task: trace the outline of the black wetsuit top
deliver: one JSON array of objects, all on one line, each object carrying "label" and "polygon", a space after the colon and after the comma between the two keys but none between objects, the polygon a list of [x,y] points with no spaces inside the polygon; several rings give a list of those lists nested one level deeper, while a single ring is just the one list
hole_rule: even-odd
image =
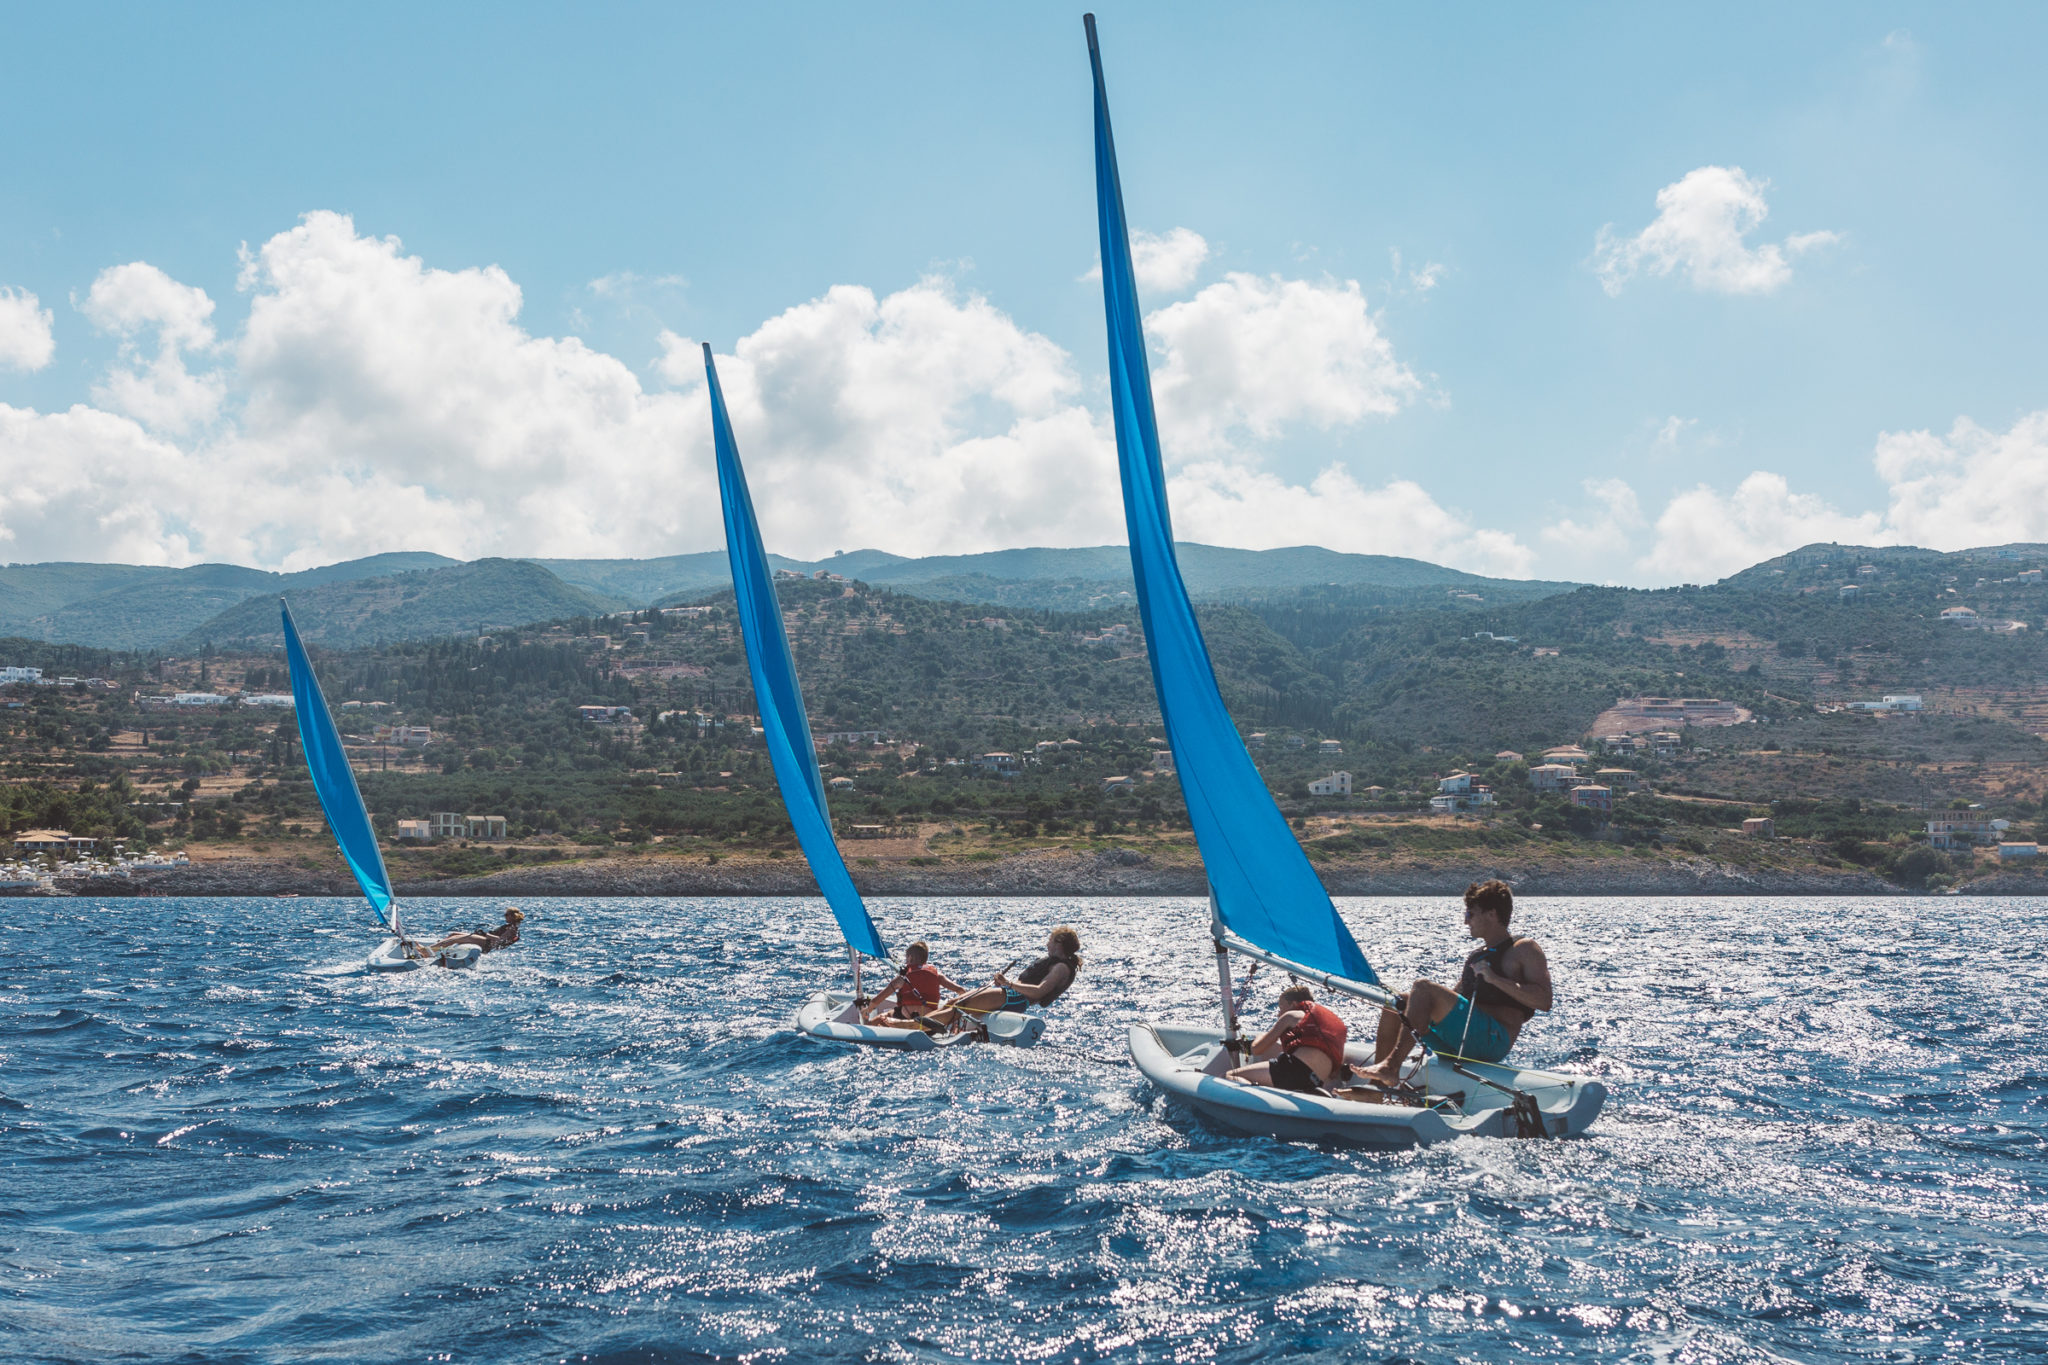
[{"label": "black wetsuit top", "polygon": [[1048,955],[1039,958],[1016,979],[1022,984],[1037,985],[1043,982],[1055,966],[1065,965],[1070,971],[1069,980],[1056,991],[1035,1001],[1041,1007],[1052,1003],[1071,986],[1078,975],[1078,962],[1073,959]]},{"label": "black wetsuit top", "polygon": [[1473,1005],[1505,1025],[1517,1027],[1528,1022],[1535,1012],[1496,987],[1479,979],[1478,968],[1483,962],[1498,971],[1505,954],[1522,940],[1511,936],[1494,947],[1483,947],[1469,954],[1455,992],[1472,1001]]}]

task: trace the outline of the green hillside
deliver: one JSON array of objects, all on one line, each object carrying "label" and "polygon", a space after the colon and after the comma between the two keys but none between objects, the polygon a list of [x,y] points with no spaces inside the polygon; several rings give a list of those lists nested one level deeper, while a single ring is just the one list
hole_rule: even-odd
[{"label": "green hillside", "polygon": [[[600,613],[618,608],[619,602],[563,582],[538,565],[518,560],[488,559],[448,567],[407,572],[370,579],[337,581],[305,587],[283,585],[304,638],[337,647],[465,634],[523,624],[531,620]],[[173,648],[181,652],[283,644],[275,590],[243,601],[189,631]]]},{"label": "green hillside", "polygon": [[166,568],[109,564],[63,563],[37,564],[17,564],[0,567],[0,631],[25,633],[35,619],[70,604],[178,571]]}]

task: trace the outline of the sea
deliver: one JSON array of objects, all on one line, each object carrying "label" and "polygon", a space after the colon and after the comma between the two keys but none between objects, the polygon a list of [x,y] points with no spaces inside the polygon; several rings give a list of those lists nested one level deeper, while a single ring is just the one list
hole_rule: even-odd
[{"label": "sea", "polygon": [[[1267,1362],[2012,1362],[2048,1360],[2048,905],[2025,899],[1525,899],[1514,927],[1543,941],[1558,981],[1558,1008],[1529,1026],[1519,1059],[1600,1077],[1611,1098],[1587,1136],[1571,1140],[1464,1139],[1428,1149],[1385,1151],[1242,1136],[1213,1126],[1153,1089],[1128,1062],[1126,1031],[1141,1020],[1213,1021],[1217,995],[1203,903],[1186,899],[916,899],[873,904],[891,940],[927,939],[942,971],[969,982],[1033,956],[1055,924],[1078,930],[1087,964],[1036,1049],[973,1046],[905,1056],[818,1043],[790,1026],[805,996],[849,977],[823,904],[805,899],[528,901],[525,941],[470,971],[369,975],[358,966],[377,936],[359,901],[108,898],[0,901],[0,1353],[37,1362]],[[1451,977],[1465,950],[1456,895],[1344,901],[1340,910],[1384,977]],[[498,905],[413,901],[410,922],[424,929],[484,927]],[[1284,977],[1252,981],[1248,1016],[1269,1018]]]}]

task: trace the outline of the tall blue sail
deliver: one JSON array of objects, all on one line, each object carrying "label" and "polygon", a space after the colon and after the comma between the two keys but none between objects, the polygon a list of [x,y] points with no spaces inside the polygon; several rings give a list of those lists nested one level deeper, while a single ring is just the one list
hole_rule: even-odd
[{"label": "tall blue sail", "polygon": [[827,798],[764,547],[709,345],[704,350],[725,531],[737,608],[762,727],[772,766],[799,842],[848,945],[874,958],[887,958],[888,952],[853,882],[834,840]]},{"label": "tall blue sail", "polygon": [[392,886],[375,834],[343,746],[288,607],[281,602],[282,623],[298,727],[304,756],[318,800],[342,853],[366,899],[393,932],[403,934]]},{"label": "tall blue sail", "polygon": [[1176,559],[1164,472],[1099,48],[1092,14],[1085,19],[1094,82],[1095,149],[1101,266],[1106,308],[1113,416],[1133,570],[1154,680],[1180,781],[1219,917],[1233,934],[1281,958],[1361,983],[1377,984],[1377,977],[1345,926],[1247,752],[1220,695],[1212,664]]}]

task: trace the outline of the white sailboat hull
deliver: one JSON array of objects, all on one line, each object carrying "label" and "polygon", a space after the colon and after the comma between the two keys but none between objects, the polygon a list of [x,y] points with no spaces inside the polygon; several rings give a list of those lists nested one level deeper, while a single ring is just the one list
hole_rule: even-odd
[{"label": "white sailboat hull", "polygon": [[[384,940],[369,956],[366,963],[372,971],[408,971],[435,964],[433,959],[422,959],[406,955],[400,938],[392,937]],[[481,948],[472,943],[449,948],[437,955],[443,966],[460,969],[474,966],[482,954]]]},{"label": "white sailboat hull", "polygon": [[[1228,1080],[1225,1075],[1234,1065],[1218,1029],[1168,1024],[1139,1024],[1129,1030],[1129,1049],[1139,1070],[1160,1089],[1217,1123],[1243,1132],[1284,1138],[1390,1147],[1423,1145],[1463,1136],[1517,1137],[1518,1127],[1508,1094],[1459,1074],[1434,1058],[1414,1080],[1430,1097],[1461,1097],[1425,1107],[1300,1093]],[[1533,1095],[1547,1137],[1564,1137],[1582,1134],[1602,1109],[1607,1089],[1588,1077],[1472,1062],[1463,1068],[1501,1086]],[[1370,1047],[1347,1048],[1347,1059],[1356,1067],[1372,1063]]]},{"label": "white sailboat hull", "polygon": [[[806,1035],[825,1041],[912,1051],[923,1051],[975,1041],[976,1035],[971,1032],[932,1034],[920,1029],[883,1028],[863,1023],[854,996],[832,992],[818,992],[798,1010],[794,1026]],[[1017,1046],[1032,1046],[1042,1037],[1046,1021],[1040,1016],[1003,1012],[988,1015],[984,1021],[990,1041]]]}]

